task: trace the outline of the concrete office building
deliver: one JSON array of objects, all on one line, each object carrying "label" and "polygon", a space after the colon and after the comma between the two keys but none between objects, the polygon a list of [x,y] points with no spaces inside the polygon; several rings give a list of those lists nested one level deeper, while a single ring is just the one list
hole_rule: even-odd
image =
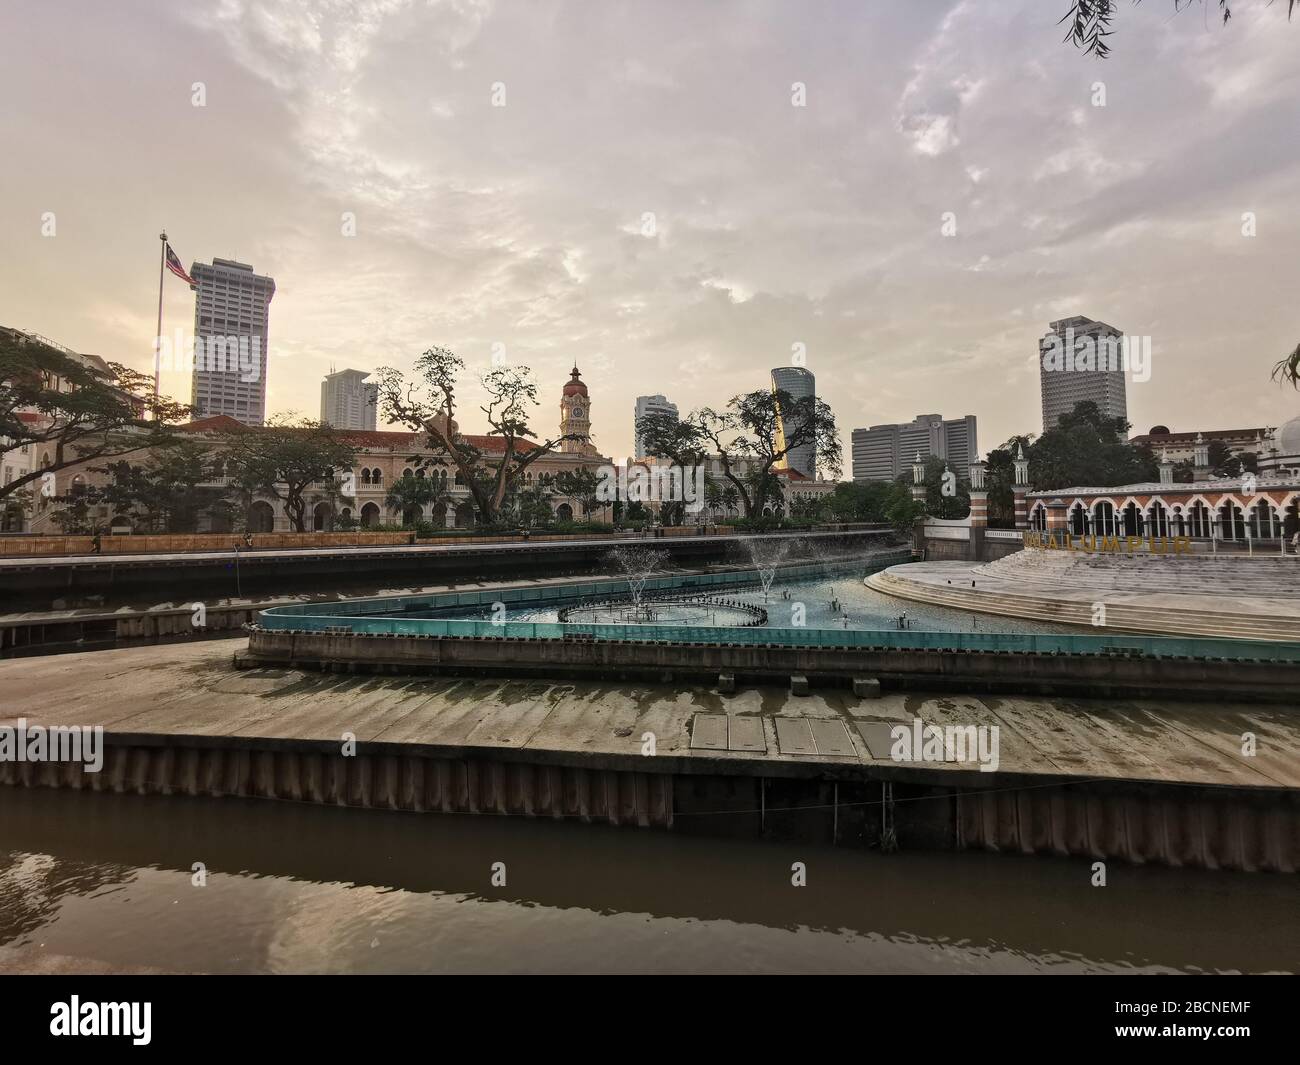
[{"label": "concrete office building", "polygon": [[944,420],[939,414],[922,414],[909,423],[879,425],[851,431],[851,444],[853,479],[858,482],[894,480],[908,469],[919,452],[922,458],[934,456],[944,460],[950,469],[960,477],[968,477],[968,466],[979,456],[976,417],[970,414],[958,419]]},{"label": "concrete office building", "polygon": [[1112,326],[1080,315],[1049,323],[1049,330],[1039,342],[1040,383],[1044,431],[1054,427],[1062,415],[1072,411],[1076,403],[1089,400],[1095,402],[1103,417],[1127,419],[1123,334]]},{"label": "concrete office building", "polygon": [[262,425],[265,419],[268,337],[268,309],[276,287],[272,278],[255,274],[251,265],[214,257],[212,264],[193,263],[189,274],[196,282],[195,345],[191,403],[198,418],[225,414],[247,425]]},{"label": "concrete office building", "polygon": [[341,429],[364,430],[374,431],[377,427],[378,384],[364,381],[370,374],[358,370],[346,369],[328,374],[323,380],[321,388],[321,422]]},{"label": "concrete office building", "polygon": [[675,421],[679,416],[678,407],[662,395],[638,396],[635,403],[634,424],[634,458],[638,460],[653,457],[647,453],[642,435],[637,428],[641,418],[651,414],[669,414]]},{"label": "concrete office building", "polygon": [[[816,396],[815,376],[807,369],[800,367],[783,367],[771,369],[771,386],[773,391],[783,390],[795,399]],[[792,448],[778,464],[777,469],[791,469],[809,478],[816,479],[816,456],[815,447],[811,442]],[[784,448],[787,429],[785,417],[777,417],[778,447]]]}]

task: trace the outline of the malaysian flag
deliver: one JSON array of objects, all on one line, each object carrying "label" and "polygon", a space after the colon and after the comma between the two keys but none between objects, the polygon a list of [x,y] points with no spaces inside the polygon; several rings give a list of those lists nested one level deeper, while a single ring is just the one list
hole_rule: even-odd
[{"label": "malaysian flag", "polygon": [[167,269],[182,280],[191,285],[197,285],[197,283],[185,270],[180,260],[171,247],[167,242],[165,252],[165,262]]}]

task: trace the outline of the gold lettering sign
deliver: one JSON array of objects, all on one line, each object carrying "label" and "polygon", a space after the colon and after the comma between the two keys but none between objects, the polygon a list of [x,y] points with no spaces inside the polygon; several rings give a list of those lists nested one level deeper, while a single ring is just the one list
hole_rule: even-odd
[{"label": "gold lettering sign", "polygon": [[1024,547],[1042,550],[1062,550],[1104,554],[1109,553],[1139,553],[1144,550],[1152,554],[1192,554],[1190,536],[1160,537],[1077,535],[1062,531],[1044,534],[1034,530],[1026,530],[1023,535]]}]

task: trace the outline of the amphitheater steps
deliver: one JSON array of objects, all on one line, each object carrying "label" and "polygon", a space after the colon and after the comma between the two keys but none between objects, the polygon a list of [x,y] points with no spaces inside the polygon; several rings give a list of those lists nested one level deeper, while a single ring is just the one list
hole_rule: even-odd
[{"label": "amphitheater steps", "polygon": [[[867,577],[866,586],[898,598],[968,611],[1075,625],[1096,629],[1092,622],[1093,603],[1031,594],[952,587],[899,577],[888,569]],[[1106,629],[1161,635],[1179,635],[1290,642],[1300,642],[1300,618],[1259,617],[1210,611],[1191,607],[1180,613],[1169,609],[1117,603],[1106,603]],[[1071,587],[1077,592],[1081,589],[1076,581]]]}]

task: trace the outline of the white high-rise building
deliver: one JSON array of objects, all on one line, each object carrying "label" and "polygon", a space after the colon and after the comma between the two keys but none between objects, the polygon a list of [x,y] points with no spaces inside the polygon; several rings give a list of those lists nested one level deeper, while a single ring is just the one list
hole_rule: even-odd
[{"label": "white high-rise building", "polygon": [[321,422],[342,429],[374,431],[377,427],[378,383],[366,383],[367,372],[351,369],[329,373],[321,383]]},{"label": "white high-rise building", "polygon": [[1119,330],[1105,323],[1081,316],[1075,316],[1050,323],[1049,330],[1039,342],[1041,399],[1044,432],[1055,427],[1061,416],[1072,412],[1078,401],[1093,401],[1104,418],[1121,418],[1127,421],[1126,388],[1123,359],[1124,336]]},{"label": "white high-rise building", "polygon": [[199,417],[225,414],[251,426],[264,424],[268,359],[268,309],[276,287],[272,278],[255,274],[250,265],[215,257],[211,265],[194,262],[189,273],[196,283],[194,366],[191,403]]},{"label": "white high-rise building", "polygon": [[[796,400],[806,397],[815,396],[815,378],[811,371],[801,367],[782,367],[771,370],[771,385],[773,392],[784,391]],[[792,448],[778,464],[778,468],[792,469],[810,478],[816,478],[816,451],[814,443],[808,442]],[[786,434],[795,430],[793,425],[787,427],[785,416],[778,415],[778,446],[783,447]]]},{"label": "white high-rise building", "polygon": [[662,395],[638,396],[635,403],[634,426],[635,445],[634,458],[641,459],[653,457],[647,454],[642,434],[636,428],[642,418],[650,414],[670,414],[675,421],[679,416],[678,407]]}]

